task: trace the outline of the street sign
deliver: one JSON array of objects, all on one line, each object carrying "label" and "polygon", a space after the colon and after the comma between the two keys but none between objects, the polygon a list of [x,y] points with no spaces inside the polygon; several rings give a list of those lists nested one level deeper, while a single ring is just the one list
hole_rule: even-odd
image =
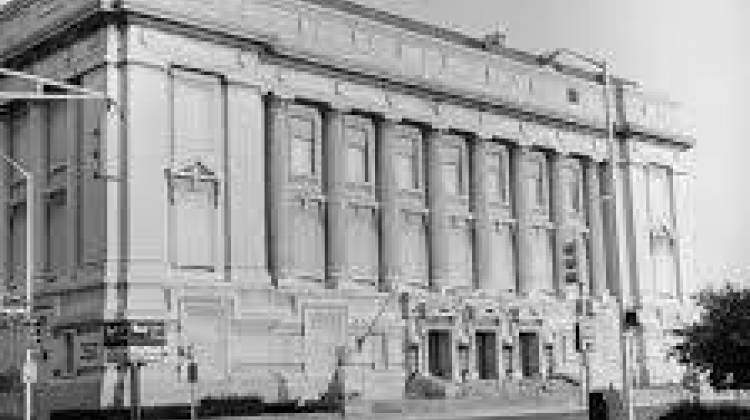
[{"label": "street sign", "polygon": [[28,384],[33,384],[37,382],[37,362],[33,359],[31,359],[24,364],[23,369],[23,383]]},{"label": "street sign", "polygon": [[157,362],[161,361],[165,358],[166,354],[166,348],[161,346],[132,346],[128,347],[131,360],[142,362]]},{"label": "street sign", "polygon": [[165,330],[164,322],[160,320],[117,320],[105,324],[105,328],[104,343],[105,347],[147,346],[162,346],[166,345]]}]

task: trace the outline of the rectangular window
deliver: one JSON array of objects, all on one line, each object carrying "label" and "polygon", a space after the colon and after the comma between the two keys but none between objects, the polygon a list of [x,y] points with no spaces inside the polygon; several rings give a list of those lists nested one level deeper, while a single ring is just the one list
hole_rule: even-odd
[{"label": "rectangular window", "polygon": [[501,152],[490,153],[487,157],[487,190],[490,200],[494,202],[507,203],[508,190],[507,175],[506,170],[507,168],[502,151]]},{"label": "rectangular window", "polygon": [[567,90],[567,94],[568,102],[572,104],[578,104],[579,102],[579,92],[574,88],[568,88]]},{"label": "rectangular window", "polygon": [[546,162],[542,154],[542,156],[532,163],[532,167],[533,173],[531,178],[532,186],[532,195],[534,198],[532,202],[536,205],[537,208],[546,208],[547,204],[547,199],[546,188],[547,184],[545,178],[547,173],[546,168]]},{"label": "rectangular window", "polygon": [[291,146],[291,176],[310,176],[315,175],[316,171],[315,152],[315,132],[316,130],[315,123],[312,119],[299,116],[290,116]]},{"label": "rectangular window", "polygon": [[348,158],[347,162],[348,172],[348,180],[352,182],[361,183],[366,183],[370,181],[369,176],[369,155],[368,151],[369,147],[369,137],[365,127],[350,127],[347,129],[348,149]]},{"label": "rectangular window", "polygon": [[570,170],[569,187],[568,185],[569,200],[570,210],[577,213],[580,213],[582,209],[582,179],[580,171],[578,168],[573,168]]},{"label": "rectangular window", "polygon": [[420,185],[420,164],[419,160],[420,154],[420,142],[421,138],[418,132],[411,135],[407,134],[402,137],[402,144],[396,156],[396,160],[397,182],[400,189],[419,189]]},{"label": "rectangular window", "polygon": [[450,195],[458,195],[462,194],[462,175],[461,158],[462,156],[460,147],[453,147],[444,151],[444,159],[442,167],[444,191]]},{"label": "rectangular window", "polygon": [[75,348],[75,336],[73,332],[65,332],[63,336],[64,337],[65,353],[66,360],[65,368],[65,372],[70,375],[75,374],[75,359],[76,355]]},{"label": "rectangular window", "polygon": [[671,189],[669,177],[669,172],[668,168],[662,167],[651,167],[651,195],[650,199],[651,207],[651,213],[656,223],[662,223],[664,222],[671,223],[672,212],[671,207]]}]

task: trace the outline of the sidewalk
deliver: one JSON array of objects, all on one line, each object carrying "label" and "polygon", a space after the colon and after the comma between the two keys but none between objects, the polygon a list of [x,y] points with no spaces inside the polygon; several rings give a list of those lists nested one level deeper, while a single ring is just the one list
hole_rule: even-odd
[{"label": "sidewalk", "polygon": [[[367,407],[353,405],[348,409],[346,419],[379,420],[396,420],[400,419],[421,420],[432,420],[477,419],[511,417],[527,417],[531,420],[541,414],[585,413],[585,408],[578,406],[564,406],[566,405],[542,407],[525,404],[498,406],[492,405],[490,401],[477,401],[474,407],[462,407],[445,400],[435,400],[411,407],[403,406],[397,402],[376,402]],[[242,419],[275,420],[287,419],[302,420],[337,420],[342,418],[340,413],[318,413],[314,414],[299,414],[267,415],[256,417],[248,417]],[[225,418],[221,420],[237,420],[238,418]]]}]

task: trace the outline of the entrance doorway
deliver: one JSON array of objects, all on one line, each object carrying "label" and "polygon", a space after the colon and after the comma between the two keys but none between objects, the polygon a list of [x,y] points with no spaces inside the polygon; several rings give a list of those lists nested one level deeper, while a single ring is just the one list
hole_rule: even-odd
[{"label": "entrance doorway", "polygon": [[539,343],[539,336],[535,333],[520,333],[519,337],[520,345],[522,375],[525,377],[532,377],[536,376],[540,373],[539,368],[539,358],[540,354]]},{"label": "entrance doorway", "polygon": [[476,356],[479,379],[498,379],[498,375],[496,333],[492,332],[476,332]]},{"label": "entrance doorway", "polygon": [[428,335],[428,353],[429,371],[432,376],[448,379],[452,379],[452,362],[451,341],[450,332],[446,330],[431,330]]}]

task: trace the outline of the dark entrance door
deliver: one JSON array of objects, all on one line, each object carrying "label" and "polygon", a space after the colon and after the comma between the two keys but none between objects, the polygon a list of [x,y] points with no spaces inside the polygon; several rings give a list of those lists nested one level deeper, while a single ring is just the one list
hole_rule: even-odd
[{"label": "dark entrance door", "polygon": [[493,332],[477,332],[476,335],[477,368],[479,376],[479,379],[498,379],[498,371],[497,360],[498,358],[496,340],[496,334]]},{"label": "dark entrance door", "polygon": [[431,376],[439,377],[447,379],[451,379],[452,375],[452,360],[451,347],[450,332],[443,330],[431,330],[428,335],[428,349],[429,369]]},{"label": "dark entrance door", "polygon": [[524,377],[531,377],[539,375],[539,339],[537,333],[520,333],[519,340],[520,338],[520,352],[522,373]]}]

